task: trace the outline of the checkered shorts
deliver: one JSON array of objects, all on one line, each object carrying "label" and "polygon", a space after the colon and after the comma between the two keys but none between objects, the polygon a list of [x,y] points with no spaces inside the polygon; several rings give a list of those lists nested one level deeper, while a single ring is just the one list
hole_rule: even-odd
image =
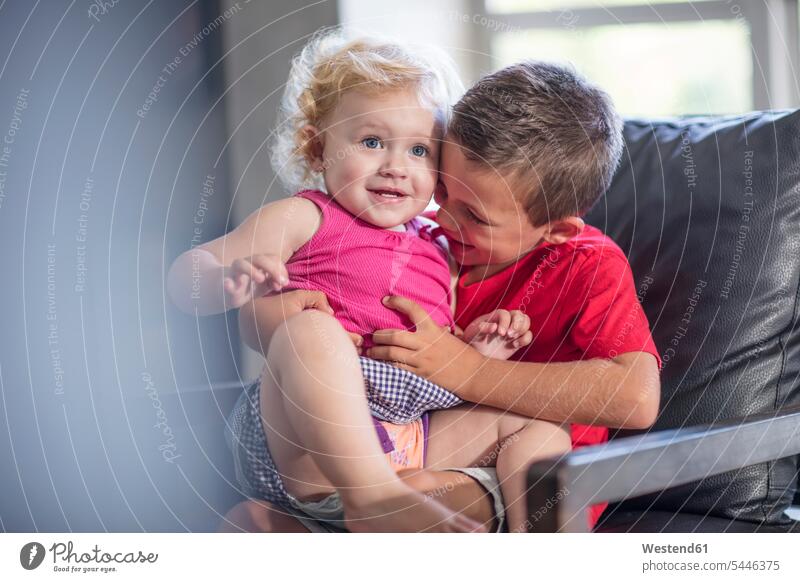
[{"label": "checkered shorts", "polygon": [[422,377],[382,361],[361,357],[360,359],[366,387],[368,404],[373,415],[381,420],[397,424],[406,424],[418,419],[426,412],[433,410],[446,409],[462,403],[461,399],[452,393]]},{"label": "checkered shorts", "polygon": [[[245,388],[229,416],[226,432],[226,440],[233,454],[236,477],[246,496],[265,500],[286,508],[293,507],[292,498],[285,488],[278,470],[270,454],[261,422],[260,405],[260,381],[256,381]],[[384,362],[360,357],[368,404],[373,415],[378,419],[397,424],[406,424],[420,418],[425,412],[452,407],[463,402],[457,396],[441,387],[419,376]]]}]

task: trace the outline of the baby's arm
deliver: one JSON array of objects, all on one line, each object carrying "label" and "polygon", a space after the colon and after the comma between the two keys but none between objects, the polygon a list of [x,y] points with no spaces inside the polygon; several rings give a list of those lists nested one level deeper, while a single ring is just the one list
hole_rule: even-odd
[{"label": "baby's arm", "polygon": [[501,309],[495,311],[477,318],[468,325],[461,339],[470,345],[483,355],[490,358],[506,360],[518,350],[530,344],[533,338],[530,329],[530,319],[524,312],[517,310],[510,311]]},{"label": "baby's arm", "polygon": [[321,211],[312,201],[303,198],[291,197],[264,206],[250,215],[242,224],[228,234],[185,252],[176,259],[170,269],[167,283],[170,296],[176,305],[185,313],[204,315],[219,313],[241,306],[256,296],[282,288],[287,282],[284,264],[295,252],[312,237],[321,223]]},{"label": "baby's arm", "polygon": [[[488,314],[478,317],[468,325],[466,330],[462,330],[455,324],[453,330],[454,335],[470,345],[483,355],[490,358],[506,360],[518,350],[531,343],[530,320],[526,314],[518,310],[510,311],[499,309]],[[455,315],[457,295],[459,267],[448,252],[448,261],[450,272],[451,304],[451,312]]]}]

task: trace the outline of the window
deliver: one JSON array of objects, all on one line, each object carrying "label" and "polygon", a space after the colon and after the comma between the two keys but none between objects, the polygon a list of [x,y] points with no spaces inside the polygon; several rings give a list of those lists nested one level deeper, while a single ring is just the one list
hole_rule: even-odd
[{"label": "window", "polygon": [[[486,9],[494,13],[505,13],[556,10],[564,12],[577,8],[597,7],[639,5],[670,4],[676,0],[613,0],[613,2],[602,2],[595,0],[486,0]],[[694,0],[697,2],[706,0]]]},{"label": "window", "polygon": [[650,0],[615,0],[608,2],[592,0],[485,0],[485,21],[493,23],[479,38],[491,59],[483,64],[484,68],[495,69],[524,58],[532,58],[573,63],[579,71],[608,90],[621,112],[627,116],[736,113],[748,110],[800,106],[797,84],[798,23],[797,0],[700,0],[690,1]]}]

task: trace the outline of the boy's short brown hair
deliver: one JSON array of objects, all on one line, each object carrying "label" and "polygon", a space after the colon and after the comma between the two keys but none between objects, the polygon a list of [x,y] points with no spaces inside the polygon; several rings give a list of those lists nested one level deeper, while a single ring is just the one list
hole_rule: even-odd
[{"label": "boy's short brown hair", "polygon": [[620,159],[622,148],[622,122],[607,94],[571,69],[550,63],[527,61],[512,65],[485,77],[467,91],[455,106],[448,133],[464,148],[463,155],[475,163],[507,175],[514,188],[527,188],[520,198],[533,225],[540,226],[550,221],[584,214],[606,190]]}]

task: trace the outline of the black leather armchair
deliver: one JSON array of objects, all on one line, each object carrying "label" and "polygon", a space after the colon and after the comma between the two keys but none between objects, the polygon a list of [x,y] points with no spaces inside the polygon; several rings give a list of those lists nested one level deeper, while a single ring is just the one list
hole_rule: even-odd
[{"label": "black leather armchair", "polygon": [[[626,155],[607,196],[589,213],[588,221],[604,230],[627,252],[663,363],[661,415],[647,436],[618,433],[611,444],[570,454],[565,459],[535,464],[530,472],[531,531],[582,531],[584,507],[598,501],[614,501],[603,516],[597,531],[796,531],[800,525],[785,514],[797,493],[800,440],[800,335],[797,330],[800,260],[800,112],[754,112],[740,116],[653,121],[637,120],[625,123]],[[547,511],[542,511],[559,491],[570,491]]]}]

